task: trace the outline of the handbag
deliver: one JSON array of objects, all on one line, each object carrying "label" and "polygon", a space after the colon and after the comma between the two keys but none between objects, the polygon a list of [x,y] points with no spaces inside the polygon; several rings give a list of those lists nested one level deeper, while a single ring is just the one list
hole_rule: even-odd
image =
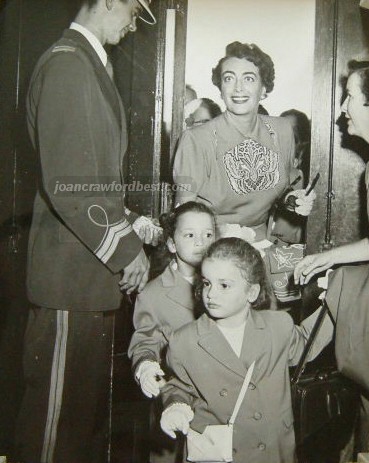
[{"label": "handbag", "polygon": [[191,462],[207,462],[211,463],[224,462],[233,462],[233,426],[251,379],[255,363],[254,361],[249,368],[245,377],[244,381],[231,417],[226,425],[207,425],[203,433],[198,433],[190,428],[187,437],[187,460]]},{"label": "handbag", "polygon": [[301,295],[300,286],[295,284],[293,274],[295,266],[305,257],[306,244],[299,244],[302,238],[305,219],[286,209],[285,200],[286,195],[292,191],[294,186],[302,179],[299,175],[274,203],[270,210],[267,228],[267,239],[274,244],[265,250],[266,256],[266,265],[269,271],[271,285],[274,293],[278,301],[285,303],[301,299]]},{"label": "handbag", "polygon": [[328,367],[320,369],[313,373],[303,374],[311,348],[328,310],[325,300],[323,300],[323,305],[291,380],[292,403],[294,415],[296,444],[300,444],[310,436],[316,433],[325,426],[340,420],[344,420],[349,416],[356,413],[356,408],[359,402],[359,395],[357,386],[350,380],[339,373],[335,367]]},{"label": "handbag", "polygon": [[294,279],[293,274],[295,266],[302,260],[305,254],[306,246],[305,244],[287,244],[275,239],[274,244],[265,250],[270,277],[270,282],[274,293],[277,299],[281,302],[289,302],[301,299],[301,295],[300,286],[294,283]]}]

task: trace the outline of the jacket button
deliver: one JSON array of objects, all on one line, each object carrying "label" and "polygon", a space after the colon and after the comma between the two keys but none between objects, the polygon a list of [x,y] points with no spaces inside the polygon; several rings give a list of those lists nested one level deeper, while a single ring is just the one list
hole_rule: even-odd
[{"label": "jacket button", "polygon": [[255,384],[251,383],[249,383],[249,389],[252,390],[256,389],[256,388]]},{"label": "jacket button", "polygon": [[256,420],[260,420],[262,418],[262,414],[259,412],[255,412],[254,415],[254,419]]},{"label": "jacket button", "polygon": [[220,396],[225,397],[229,394],[228,393],[227,389],[222,389],[219,393]]},{"label": "jacket button", "polygon": [[259,443],[258,445],[258,449],[262,451],[264,451],[266,448],[266,444],[264,443]]}]

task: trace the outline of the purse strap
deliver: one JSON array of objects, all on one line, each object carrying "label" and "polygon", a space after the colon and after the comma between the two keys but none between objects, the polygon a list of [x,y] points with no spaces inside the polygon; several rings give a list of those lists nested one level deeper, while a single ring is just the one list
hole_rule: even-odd
[{"label": "purse strap", "polygon": [[322,307],[320,311],[317,319],[313,327],[300,359],[293,376],[291,380],[291,384],[296,384],[299,380],[305,368],[307,362],[307,358],[311,350],[314,341],[319,331],[325,317],[328,311],[328,307],[325,300],[322,301]]},{"label": "purse strap", "polygon": [[247,389],[251,380],[251,379],[255,364],[255,360],[250,366],[245,377],[241,390],[238,397],[232,414],[231,417],[228,422],[229,425],[233,425],[235,421],[241,405],[245,395]]}]

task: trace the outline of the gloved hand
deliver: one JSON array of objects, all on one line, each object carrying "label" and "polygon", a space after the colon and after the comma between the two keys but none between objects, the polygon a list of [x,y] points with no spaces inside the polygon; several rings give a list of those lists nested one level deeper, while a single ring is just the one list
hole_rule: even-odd
[{"label": "gloved hand", "polygon": [[175,403],[163,411],[160,422],[161,427],[163,431],[169,436],[174,439],[176,438],[175,431],[181,431],[185,435],[187,435],[190,426],[189,425],[195,415],[189,405],[182,403]]},{"label": "gloved hand", "polygon": [[153,246],[157,246],[162,236],[163,232],[162,228],[155,223],[155,220],[144,216],[139,216],[134,222],[132,226],[136,233],[145,244],[150,244]]},{"label": "gloved hand", "polygon": [[159,395],[160,391],[160,381],[158,381],[158,378],[163,377],[165,373],[163,371],[160,367],[159,362],[150,361],[143,361],[139,366],[137,371],[136,376],[139,381],[142,392],[149,398],[155,397]]},{"label": "gloved hand", "polygon": [[294,208],[291,208],[298,214],[304,216],[308,216],[312,210],[314,202],[316,198],[316,194],[313,189],[306,197],[306,189],[297,189],[299,190],[294,190],[287,194],[285,200],[287,207],[289,202],[288,198],[293,196],[296,198],[294,202],[295,204]]}]

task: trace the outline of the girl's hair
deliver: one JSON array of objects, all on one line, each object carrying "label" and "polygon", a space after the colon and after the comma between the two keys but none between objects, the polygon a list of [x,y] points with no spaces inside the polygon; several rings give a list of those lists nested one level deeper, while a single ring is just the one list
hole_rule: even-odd
[{"label": "girl's hair", "polygon": [[169,250],[166,243],[169,236],[173,239],[179,217],[186,212],[207,213],[212,219],[215,227],[215,222],[214,213],[206,206],[200,203],[190,201],[177,207],[171,212],[162,214],[159,219],[160,224],[163,229],[163,241],[153,250],[153,254],[151,256],[150,279],[154,278],[162,273],[171,261],[173,259],[173,255]]},{"label": "girl's hair", "polygon": [[271,290],[270,285],[267,279],[264,263],[260,253],[251,245],[242,239],[233,237],[231,238],[222,238],[213,243],[208,249],[203,259],[210,258],[214,258],[222,260],[232,260],[240,270],[246,281],[250,284],[260,284],[260,292],[258,298],[251,305],[255,310],[269,309],[271,305]]},{"label": "girl's hair", "polygon": [[212,218],[215,228],[215,221],[214,214],[208,206],[194,201],[190,201],[176,207],[172,212],[162,214],[159,219],[161,227],[163,228],[163,235],[165,243],[169,237],[173,239],[177,225],[179,217],[184,214],[188,212],[203,213],[208,214]]},{"label": "girl's hair", "polygon": [[261,80],[265,88],[267,93],[269,93],[273,90],[275,73],[273,62],[269,55],[263,52],[257,45],[253,44],[241,43],[237,41],[227,45],[226,50],[226,55],[219,61],[217,65],[212,71],[212,82],[221,91],[221,76],[223,63],[229,58],[233,57],[246,60],[251,62],[258,68]]}]

